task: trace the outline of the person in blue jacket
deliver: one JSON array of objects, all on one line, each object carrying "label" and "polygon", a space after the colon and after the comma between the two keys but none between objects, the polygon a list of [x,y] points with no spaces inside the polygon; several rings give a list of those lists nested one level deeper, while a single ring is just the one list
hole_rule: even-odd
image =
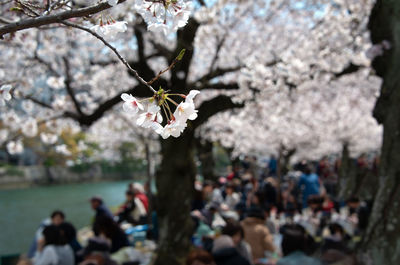
[{"label": "person in blue jacket", "polygon": [[301,175],[298,186],[299,184],[300,189],[302,189],[302,196],[303,208],[307,208],[307,200],[310,195],[318,195],[320,191],[320,183],[318,175],[312,172],[311,166],[307,165],[304,170],[304,173]]}]

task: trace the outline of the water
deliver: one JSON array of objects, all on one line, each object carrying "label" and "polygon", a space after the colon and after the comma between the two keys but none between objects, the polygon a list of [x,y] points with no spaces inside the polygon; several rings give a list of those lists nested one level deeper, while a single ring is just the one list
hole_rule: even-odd
[{"label": "water", "polygon": [[0,190],[0,255],[22,253],[26,253],[31,243],[35,232],[42,220],[49,216],[53,210],[58,209],[62,210],[66,216],[66,220],[74,224],[77,229],[85,226],[90,225],[94,212],[90,209],[89,198],[94,195],[100,195],[108,206],[116,206],[122,203],[124,199],[124,193],[129,182],[127,181],[119,181],[115,182],[109,182],[76,184],[62,185],[10,190]]}]

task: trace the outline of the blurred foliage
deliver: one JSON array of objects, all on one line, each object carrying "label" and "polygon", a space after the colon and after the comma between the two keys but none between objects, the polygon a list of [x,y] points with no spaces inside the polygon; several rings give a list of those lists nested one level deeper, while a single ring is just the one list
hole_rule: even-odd
[{"label": "blurred foliage", "polygon": [[214,143],[213,150],[213,155],[215,163],[215,171],[218,175],[225,174],[226,172],[227,167],[231,165],[231,161],[228,152],[218,143]]},{"label": "blurred foliage", "polygon": [[3,163],[0,163],[0,169],[1,167],[3,174],[1,175],[12,176],[16,176],[21,177],[25,176],[24,170],[23,172],[18,166],[16,166],[12,165]]}]

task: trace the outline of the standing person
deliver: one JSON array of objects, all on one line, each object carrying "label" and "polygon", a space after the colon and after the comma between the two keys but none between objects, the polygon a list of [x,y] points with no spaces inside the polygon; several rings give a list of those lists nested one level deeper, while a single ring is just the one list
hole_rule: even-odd
[{"label": "standing person", "polygon": [[307,200],[310,195],[318,195],[320,190],[320,186],[319,177],[314,173],[313,173],[310,165],[307,165],[304,170],[303,176],[302,174],[299,181],[299,187],[304,190],[302,190],[303,205],[303,209],[307,207]]},{"label": "standing person", "polygon": [[241,222],[244,232],[244,240],[249,243],[252,251],[253,261],[257,261],[259,259],[264,258],[264,252],[267,251],[274,252],[275,248],[273,242],[273,237],[268,229],[265,225],[265,216],[263,210],[257,206],[253,206],[248,210],[247,217]]},{"label": "standing person", "polygon": [[103,202],[102,198],[98,196],[95,196],[90,199],[91,207],[95,212],[95,216],[94,218],[93,225],[92,229],[96,236],[99,235],[98,227],[98,223],[99,219],[104,217],[113,220],[113,215]]},{"label": "standing person", "polygon": [[51,218],[47,218],[41,222],[41,223],[35,234],[35,236],[28,252],[28,258],[33,258],[37,249],[38,240],[39,241],[43,238],[43,234],[42,233],[45,227],[51,225],[55,225],[57,226],[63,223],[65,219],[65,215],[62,211],[58,210],[54,210],[56,211],[53,211],[50,217]]},{"label": "standing person", "polygon": [[269,172],[269,176],[276,176],[277,172],[277,160],[275,156],[276,155],[272,155],[269,161],[268,166]]},{"label": "standing person", "polygon": [[38,245],[38,250],[33,259],[33,265],[74,265],[74,255],[73,251],[66,241],[64,237],[61,236],[60,228],[54,225],[51,225],[44,228],[43,233],[44,238]]},{"label": "standing person", "polygon": [[265,201],[264,203],[265,203],[267,207],[271,208],[275,206],[276,208],[277,204],[278,194],[277,189],[278,185],[275,179],[271,177],[268,177],[265,181],[264,186],[263,184],[262,190]]}]

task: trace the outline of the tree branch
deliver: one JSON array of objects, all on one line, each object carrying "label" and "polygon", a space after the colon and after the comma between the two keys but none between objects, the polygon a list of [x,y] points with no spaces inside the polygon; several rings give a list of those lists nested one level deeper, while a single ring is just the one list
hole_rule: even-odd
[{"label": "tree branch", "polygon": [[244,106],[244,104],[242,103],[234,103],[230,97],[228,96],[223,95],[219,95],[219,96],[213,98],[207,101],[203,102],[199,108],[198,109],[198,118],[192,122],[193,127],[196,128],[203,124],[204,123],[212,116],[220,112],[235,108],[240,108]]},{"label": "tree branch", "polygon": [[156,42],[152,39],[149,39],[150,43],[153,45],[154,49],[156,49],[160,55],[165,57],[168,61],[172,54],[172,52],[162,45]]},{"label": "tree branch", "polygon": [[53,110],[53,107],[47,103],[46,103],[35,98],[30,95],[22,95],[23,98],[30,100],[35,103],[45,108]]},{"label": "tree branch", "polygon": [[207,89],[224,90],[234,90],[239,89],[239,87],[237,83],[231,83],[227,84],[223,83],[207,83],[209,82],[202,84],[199,86],[195,86],[194,90],[195,89],[200,90]]},{"label": "tree branch", "polygon": [[114,47],[102,37],[96,33],[89,29],[69,22],[63,21],[58,21],[61,23],[65,25],[79,29],[87,32],[94,36],[103,42],[103,44],[110,48],[117,56],[118,58],[128,69],[135,77],[138,81],[147,87],[154,93],[156,93],[155,89],[150,85],[139,75],[137,71],[132,68],[129,64],[122,56],[115,47]]},{"label": "tree branch", "polygon": [[227,36],[228,34],[228,32],[225,32],[225,33],[219,41],[218,41],[215,53],[209,68],[210,73],[213,70],[215,65],[219,58],[219,55],[220,51],[224,44]]},{"label": "tree branch", "polygon": [[[189,70],[194,52],[194,40],[196,36],[197,30],[200,25],[194,18],[190,18],[186,26],[182,29],[178,31],[177,36],[177,44],[175,50],[172,54],[179,54],[181,50],[186,49],[185,55],[181,61],[176,67],[171,70],[171,78],[170,80],[173,85],[174,83],[175,88],[186,88],[187,83],[186,83]],[[177,72],[184,72],[184,77],[182,78],[178,77]],[[174,58],[170,57],[168,64],[171,64]],[[186,92],[185,90],[180,92]]]},{"label": "tree branch", "polygon": [[67,57],[63,56],[63,59],[65,67],[65,80],[64,82],[66,90],[72,101],[75,107],[75,108],[79,114],[80,115],[84,115],[84,114],[81,109],[80,105],[75,96],[75,93],[71,85],[72,80],[70,72],[70,66],[69,61]]},{"label": "tree branch", "polygon": [[100,104],[96,110],[89,115],[85,115],[79,116],[71,112],[64,113],[65,116],[73,119],[77,121],[81,125],[90,126],[104,115],[104,113],[111,109],[116,105],[121,102],[121,94],[126,93],[131,94],[136,97],[150,97],[153,95],[144,85],[138,84],[138,85],[126,91],[124,91],[112,97]]},{"label": "tree branch", "polygon": [[[102,2],[102,3],[95,5],[78,9],[65,11],[57,14],[22,20],[17,22],[8,24],[4,26],[0,27],[0,38],[2,39],[4,34],[10,33],[30,28],[41,27],[39,26],[47,25],[55,23],[72,18],[88,16],[102,11],[108,9],[112,7],[106,2]],[[119,0],[119,4],[124,2],[127,0]]]},{"label": "tree branch", "polygon": [[239,66],[235,66],[237,67],[223,68],[216,68],[215,70],[211,71],[205,75],[195,81],[191,84],[189,85],[194,86],[195,86],[195,84],[199,82],[203,83],[207,82],[216,77],[218,77],[223,75],[227,73],[234,72],[239,70],[242,68]]},{"label": "tree branch", "polygon": [[341,72],[337,73],[334,74],[336,78],[338,78],[344,75],[345,75],[357,72],[361,67],[360,65],[356,65],[352,63],[349,64],[349,65],[344,68]]}]

